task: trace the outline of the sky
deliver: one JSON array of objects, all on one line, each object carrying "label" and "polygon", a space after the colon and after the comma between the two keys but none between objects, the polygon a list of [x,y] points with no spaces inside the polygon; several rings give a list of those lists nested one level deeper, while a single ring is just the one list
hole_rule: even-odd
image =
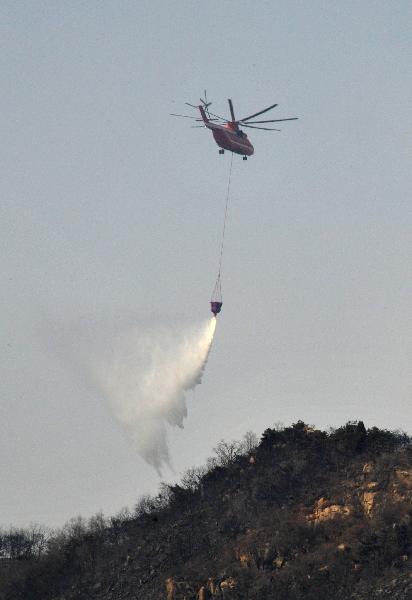
[{"label": "sky", "polygon": [[411,128],[411,2],[371,1],[229,1],[49,2],[4,0],[0,6],[1,147],[0,214],[0,358],[0,526],[42,523],[54,527],[81,513],[86,518],[101,510],[109,516],[159,487],[159,475],[142,460],[101,396],[86,383],[81,368],[68,356],[91,336],[110,348],[110,332],[130,324],[146,333],[159,326],[174,328],[208,319],[210,294],[215,283],[230,155],[221,155],[209,131],[191,128],[189,120],[172,117],[168,113],[196,114],[185,102],[196,103],[206,88],[215,113],[229,115],[227,97],[233,100],[236,115],[243,117],[278,102],[268,118],[300,117],[281,126],[281,132],[248,131],[256,153],[247,162],[234,155],[223,270],[223,306],[202,384],[187,397],[188,413],[184,428],[168,430],[173,469],[162,473],[163,481],[174,481],[190,466],[203,464],[220,439],[238,439],[249,429],[259,434],[279,421],[288,424],[300,419],[320,427],[340,426],[349,420],[412,433],[412,289]]}]

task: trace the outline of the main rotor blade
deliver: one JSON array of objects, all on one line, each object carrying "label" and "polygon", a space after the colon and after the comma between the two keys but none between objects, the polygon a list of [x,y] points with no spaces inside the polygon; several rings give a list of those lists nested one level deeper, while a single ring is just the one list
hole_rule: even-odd
[{"label": "main rotor blade", "polygon": [[231,99],[228,99],[228,100],[232,122],[234,122],[236,121],[234,113],[233,104]]},{"label": "main rotor blade", "polygon": [[[203,119],[191,116],[179,114],[172,113],[168,113],[172,116],[175,116],[179,117],[188,118],[198,121],[203,121]],[[211,121],[216,121],[219,119],[213,118],[212,118],[208,120],[210,120]]]},{"label": "main rotor blade", "polygon": [[274,104],[262,110],[245,118],[240,119],[240,121],[246,121],[253,118],[270,110],[277,106],[278,106],[278,104]]},{"label": "main rotor blade", "polygon": [[242,124],[242,127],[246,127],[250,128],[263,130],[270,131],[276,131],[280,132],[282,130],[272,128],[258,127],[251,125],[246,124]]},{"label": "main rotor blade", "polygon": [[[206,110],[207,114],[213,116],[211,117],[216,117],[216,119],[208,119],[212,121],[213,121],[217,119],[223,121],[227,123],[230,122],[229,120],[213,113],[211,113],[207,108]],[[184,103],[192,108],[199,109],[199,106],[194,105],[187,102]],[[180,115],[174,115],[177,116],[182,116]],[[209,105],[211,104],[210,102]]]},{"label": "main rotor blade", "polygon": [[294,120],[298,120],[298,118],[296,117],[294,118],[288,118],[269,120],[254,121],[250,121],[248,122],[253,124],[256,123],[268,123],[277,122]]},{"label": "main rotor blade", "polygon": [[[208,114],[213,116],[222,121],[229,123],[230,121],[220,116],[210,112],[209,110],[208,113]],[[209,119],[212,120],[216,120],[214,119]]]},{"label": "main rotor blade", "polygon": [[170,113],[171,116],[175,116],[179,117],[188,118],[192,119],[199,120],[198,118],[191,116],[179,114],[174,113]]}]

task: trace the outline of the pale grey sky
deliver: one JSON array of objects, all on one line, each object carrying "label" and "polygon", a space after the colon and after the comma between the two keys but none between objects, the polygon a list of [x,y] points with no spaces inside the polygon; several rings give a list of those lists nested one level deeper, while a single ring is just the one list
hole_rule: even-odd
[{"label": "pale grey sky", "polygon": [[99,396],[91,391],[65,356],[64,340],[96,330],[106,335],[125,320],[146,331],[153,325],[207,319],[208,303],[215,278],[229,155],[220,156],[210,133],[168,115],[172,112],[186,112],[185,101],[196,103],[206,87],[216,113],[228,113],[227,98],[232,98],[237,116],[243,116],[278,101],[273,117],[299,116],[300,120],[282,125],[282,132],[250,132],[256,155],[246,162],[235,156],[223,280],[224,305],[203,383],[190,398],[185,430],[170,431],[170,447],[177,475],[192,464],[202,464],[220,438],[238,438],[249,428],[259,433],[277,421],[290,422],[302,419],[323,427],[363,418],[367,425],[412,430],[411,386],[412,334],[411,84],[411,2],[319,2],[153,2],[132,2],[2,2],[0,7],[1,137],[1,352],[0,525],[40,522],[57,526],[75,514],[112,513],[158,487],[158,476],[139,457]]}]

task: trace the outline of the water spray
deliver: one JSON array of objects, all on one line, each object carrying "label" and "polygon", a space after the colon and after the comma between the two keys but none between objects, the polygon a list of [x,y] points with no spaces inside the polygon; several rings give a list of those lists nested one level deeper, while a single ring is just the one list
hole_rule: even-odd
[{"label": "water spray", "polygon": [[167,437],[168,426],[183,428],[184,420],[187,416],[186,393],[200,384],[210,351],[216,327],[216,318],[212,317],[209,321],[199,326],[180,328],[167,327],[162,329],[143,331],[136,329],[126,331],[111,342],[112,351],[110,358],[94,357],[90,373],[93,384],[105,397],[112,413],[124,428],[140,455],[161,474],[161,469],[166,465],[171,466]]}]

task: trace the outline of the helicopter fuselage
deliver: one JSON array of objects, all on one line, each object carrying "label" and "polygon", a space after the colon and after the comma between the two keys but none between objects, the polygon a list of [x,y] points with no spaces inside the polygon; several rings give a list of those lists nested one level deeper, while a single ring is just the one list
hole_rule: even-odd
[{"label": "helicopter fuselage", "polygon": [[249,156],[253,155],[254,149],[246,134],[240,129],[232,129],[229,124],[227,125],[210,124],[210,123],[205,126],[212,130],[213,136],[218,146],[229,151],[242,155]]},{"label": "helicopter fuselage", "polygon": [[199,108],[205,127],[211,130],[214,138],[218,146],[224,150],[227,150],[243,156],[250,156],[254,154],[254,149],[246,134],[240,129],[236,122],[229,122],[224,125],[211,122],[208,118],[202,106],[199,106]]}]

